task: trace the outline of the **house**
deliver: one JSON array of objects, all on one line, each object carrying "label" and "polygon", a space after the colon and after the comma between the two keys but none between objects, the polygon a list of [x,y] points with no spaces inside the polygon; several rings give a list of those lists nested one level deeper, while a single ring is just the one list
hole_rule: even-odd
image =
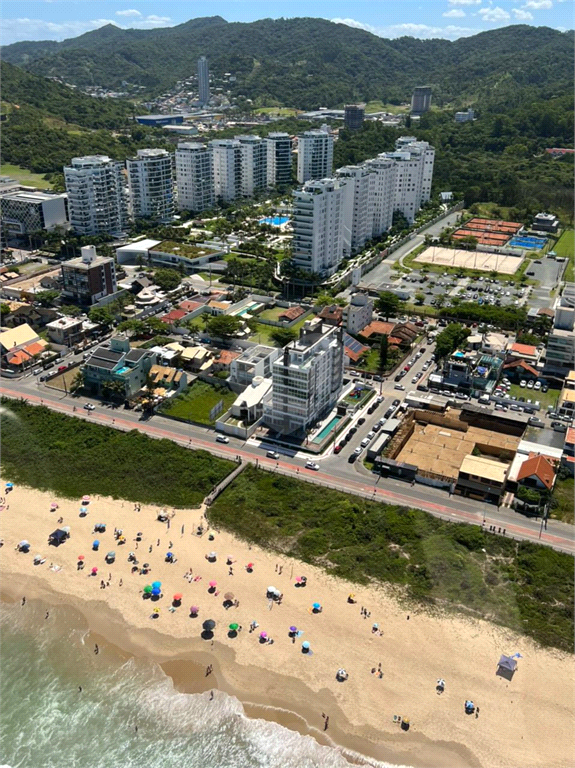
[{"label": "house", "polygon": [[541,351],[536,346],[517,343],[509,343],[506,352],[506,362],[511,362],[515,360],[523,360],[535,367],[541,358]]},{"label": "house", "polygon": [[48,322],[55,320],[58,316],[58,311],[52,308],[36,307],[31,304],[16,302],[8,302],[11,306],[10,314],[2,317],[2,325],[8,328],[13,328],[26,323],[31,326],[35,330],[42,330]]},{"label": "house", "polygon": [[174,365],[176,361],[178,361],[182,353],[186,348],[176,342],[162,346],[158,345],[158,346],[151,347],[151,351],[155,353],[159,365],[164,366],[169,366]]},{"label": "house", "polygon": [[124,336],[116,336],[95,348],[83,367],[85,385],[100,394],[112,384],[117,387],[118,393],[126,397],[132,397],[145,385],[151,366],[157,361],[154,351],[138,348],[131,349],[128,339]]},{"label": "house", "polygon": [[414,343],[421,331],[412,323],[407,322],[396,324],[393,328],[391,336],[401,339],[401,345],[405,346],[409,346]]},{"label": "house", "polygon": [[352,334],[357,334],[364,328],[371,323],[373,314],[373,303],[368,294],[363,292],[358,292],[351,297],[350,304],[344,308],[344,317],[347,331]]},{"label": "house", "polygon": [[540,455],[533,456],[523,461],[517,475],[517,483],[526,487],[533,488],[540,490],[552,490],[555,482],[555,471],[552,464],[544,457]]},{"label": "house", "polygon": [[75,317],[64,316],[56,319],[46,324],[46,329],[50,339],[57,344],[70,347],[79,342],[84,338],[84,331],[82,319]]},{"label": "house", "polygon": [[557,410],[562,415],[571,418],[575,418],[575,390],[567,387],[564,387],[561,392],[560,398],[559,398]]},{"label": "house", "polygon": [[460,467],[457,481],[454,492],[459,495],[467,496],[497,503],[504,491],[509,465],[486,457],[467,454]]},{"label": "house", "polygon": [[265,378],[271,379],[273,362],[281,355],[281,349],[262,345],[249,348],[242,352],[239,357],[232,361],[230,368],[230,381],[242,385],[249,385],[255,377],[259,376]]},{"label": "house", "polygon": [[167,325],[174,326],[179,326],[181,322],[188,314],[185,310],[181,309],[174,309],[169,312],[159,319]]},{"label": "house", "polygon": [[384,335],[390,336],[395,327],[394,323],[379,321],[373,321],[359,331],[360,336],[366,339],[371,339],[371,337],[376,337]]},{"label": "house", "polygon": [[278,320],[287,322],[292,323],[304,314],[306,310],[302,307],[298,305],[298,306],[288,308],[278,315]]},{"label": "house", "polygon": [[162,398],[174,396],[180,393],[186,387],[188,382],[186,373],[182,370],[171,367],[154,364],[150,368],[148,376],[148,384],[154,387],[154,395]]},{"label": "house", "polygon": [[344,353],[346,360],[345,362],[346,366],[357,363],[365,353],[369,351],[370,347],[363,345],[357,340],[345,332],[343,335]]},{"label": "house", "polygon": [[180,360],[182,365],[194,372],[203,372],[208,371],[212,364],[212,355],[209,350],[202,346],[193,346],[184,348],[180,356]]},{"label": "house", "polygon": [[343,308],[335,304],[334,303],[333,305],[325,306],[318,315],[324,323],[334,326],[338,326],[342,324],[343,318]]},{"label": "house", "polygon": [[240,353],[229,350],[220,350],[218,357],[213,358],[212,367],[214,372],[225,370],[230,370],[231,363],[240,356]]},{"label": "house", "polygon": [[47,343],[39,337],[35,330],[27,324],[23,324],[0,332],[0,354],[2,365],[15,370],[21,371],[32,366],[41,355],[46,351]]},{"label": "house", "polygon": [[567,467],[572,475],[575,474],[575,428],[569,427],[566,432],[561,463],[563,467]]}]

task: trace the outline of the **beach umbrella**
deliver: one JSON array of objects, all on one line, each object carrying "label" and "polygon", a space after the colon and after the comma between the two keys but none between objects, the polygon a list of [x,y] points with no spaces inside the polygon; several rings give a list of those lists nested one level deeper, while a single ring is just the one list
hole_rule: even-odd
[{"label": "beach umbrella", "polygon": [[237,623],[232,623],[229,625],[229,629],[232,631],[237,631],[239,628],[239,624]]},{"label": "beach umbrella", "polygon": [[28,541],[27,540],[23,540],[18,544],[19,548],[31,547]]},{"label": "beach umbrella", "polygon": [[216,624],[217,623],[213,620],[209,619],[204,621],[202,626],[205,631],[211,631],[215,628]]},{"label": "beach umbrella", "polygon": [[84,495],[82,498],[82,502],[85,503],[89,503],[91,499],[89,495]]},{"label": "beach umbrella", "polygon": [[197,606],[191,606],[190,609],[190,613],[193,615],[197,615],[199,612],[199,607]]},{"label": "beach umbrella", "polygon": [[292,625],[289,629],[291,633],[296,633],[298,631],[296,627]]},{"label": "beach umbrella", "polygon": [[307,652],[310,648],[310,643],[306,641],[305,640],[302,644],[302,650],[303,650]]},{"label": "beach umbrella", "polygon": [[215,552],[210,552],[208,555],[208,559],[213,560],[217,559],[217,553]]},{"label": "beach umbrella", "polygon": [[275,587],[274,586],[270,586],[267,588],[267,592],[270,593],[275,593],[277,591]]},{"label": "beach umbrella", "polygon": [[[146,569],[150,567],[149,563],[144,563],[143,566],[144,569]],[[138,561],[133,561],[136,562]]]},{"label": "beach umbrella", "polygon": [[230,592],[226,592],[228,593],[225,593],[224,598],[226,601],[232,601],[234,598],[234,594]]},{"label": "beach umbrella", "polygon": [[78,560],[83,561],[85,558],[85,556],[83,555],[79,555],[78,558]]},{"label": "beach umbrella", "polygon": [[176,593],[173,598],[174,600],[179,602],[180,601],[182,600],[183,596],[181,593]]},{"label": "beach umbrella", "polygon": [[153,587],[152,590],[152,595],[157,596],[159,596],[161,593],[161,589],[157,587]]},{"label": "beach umbrella", "polygon": [[259,637],[262,639],[266,639],[267,637],[267,632],[263,631],[261,633],[260,631]]},{"label": "beach umbrella", "polygon": [[312,606],[313,610],[317,610],[321,609],[321,604],[320,604],[316,602],[315,604],[314,602]]},{"label": "beach umbrella", "polygon": [[111,559],[115,558],[115,551],[111,551],[107,553],[106,557],[107,559]]},{"label": "beach umbrella", "polygon": [[65,533],[69,535],[71,531],[71,529],[69,526],[65,526],[60,529],[65,532]]},{"label": "beach umbrella", "polygon": [[100,544],[99,540],[94,540],[92,545],[94,549],[98,549],[98,548]]},{"label": "beach umbrella", "polygon": [[152,587],[155,588],[160,588],[161,586],[161,582],[159,581],[156,581],[152,582]]},{"label": "beach umbrella", "polygon": [[153,589],[151,585],[147,585],[143,588],[143,592],[146,594],[151,594]]},{"label": "beach umbrella", "polygon": [[83,514],[87,514],[88,510],[89,509],[85,506],[81,506],[80,509],[80,513]]},{"label": "beach umbrella", "polygon": [[58,508],[58,504],[56,502],[52,502],[50,506],[51,509],[54,510]]},{"label": "beach umbrella", "polygon": [[248,563],[247,566],[247,570],[249,571],[253,570],[254,564],[252,563]]},{"label": "beach umbrella", "polygon": [[8,489],[12,489],[14,487],[12,482],[7,482],[5,485],[6,488]]},{"label": "beach umbrella", "polygon": [[97,566],[92,568],[92,573],[93,575],[97,574],[98,570]]},{"label": "beach umbrella", "polygon": [[215,581],[210,581],[209,584],[210,587],[213,588],[217,586],[217,582]]}]

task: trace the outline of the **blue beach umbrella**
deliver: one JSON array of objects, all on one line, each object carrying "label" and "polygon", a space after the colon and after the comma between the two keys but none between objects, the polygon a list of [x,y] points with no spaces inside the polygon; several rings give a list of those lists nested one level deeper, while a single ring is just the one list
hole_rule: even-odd
[{"label": "blue beach umbrella", "polygon": [[310,648],[310,643],[306,641],[305,640],[302,644],[302,648],[304,651],[308,651]]},{"label": "blue beach umbrella", "polygon": [[80,512],[85,513],[89,510],[88,509],[86,506],[81,506],[80,508]]},{"label": "blue beach umbrella", "polygon": [[96,550],[98,549],[100,544],[99,540],[94,540],[92,546],[94,550]]},{"label": "blue beach umbrella", "polygon": [[161,582],[159,581],[155,581],[152,583],[152,587],[155,588],[161,588]]},{"label": "blue beach umbrella", "polygon": [[13,487],[13,483],[11,482],[6,482],[6,486],[7,488],[11,488]]},{"label": "blue beach umbrella", "polygon": [[161,589],[159,588],[153,588],[152,591],[152,595],[157,596],[159,596],[161,593]]}]

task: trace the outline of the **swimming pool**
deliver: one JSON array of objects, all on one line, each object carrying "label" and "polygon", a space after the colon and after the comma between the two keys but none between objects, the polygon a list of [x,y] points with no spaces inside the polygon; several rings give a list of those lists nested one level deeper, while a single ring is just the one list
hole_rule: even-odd
[{"label": "swimming pool", "polygon": [[336,416],[316,435],[312,441],[314,443],[321,443],[330,432],[334,429],[341,419],[341,416]]},{"label": "swimming pool", "polygon": [[511,239],[508,244],[509,246],[522,248],[530,250],[541,249],[545,246],[548,238],[541,238],[529,236],[516,236]]},{"label": "swimming pool", "polygon": [[259,223],[266,224],[274,226],[281,226],[289,221],[289,216],[275,216],[273,217],[267,217],[260,219]]},{"label": "swimming pool", "polygon": [[116,372],[117,374],[122,375],[131,370],[129,367],[125,366],[124,366]]}]

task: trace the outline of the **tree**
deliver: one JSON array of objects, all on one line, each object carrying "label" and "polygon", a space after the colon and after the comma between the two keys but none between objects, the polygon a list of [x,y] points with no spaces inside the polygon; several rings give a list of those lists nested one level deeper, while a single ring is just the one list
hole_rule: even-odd
[{"label": "tree", "polygon": [[225,315],[219,315],[210,318],[206,324],[206,329],[211,336],[215,336],[227,339],[236,336],[242,327],[242,322],[238,317]]},{"label": "tree", "polygon": [[270,336],[274,342],[276,342],[279,346],[284,347],[292,341],[296,339],[298,334],[293,328],[282,328],[278,327],[271,332]]},{"label": "tree", "polygon": [[105,307],[94,307],[90,310],[88,314],[90,321],[104,326],[108,326],[112,324],[114,317],[111,312],[108,308],[104,306]]},{"label": "tree", "polygon": [[82,309],[75,305],[71,304],[67,304],[60,307],[60,311],[65,315],[72,317],[77,317],[82,314]]},{"label": "tree", "polygon": [[148,329],[146,322],[141,320],[135,319],[130,319],[123,322],[118,325],[118,330],[122,332],[127,332],[134,336],[141,336],[145,335]]},{"label": "tree", "polygon": [[388,335],[384,334],[380,338],[379,363],[379,369],[382,374],[387,367],[388,357]]},{"label": "tree", "polygon": [[148,331],[152,333],[156,333],[165,334],[168,329],[167,325],[163,321],[156,317],[152,316],[145,319],[145,323]]},{"label": "tree", "polygon": [[438,360],[446,357],[456,350],[459,345],[466,339],[470,332],[468,328],[464,327],[461,324],[455,323],[450,325],[439,334],[436,339],[435,356]]},{"label": "tree", "polygon": [[103,396],[109,396],[119,398],[123,398],[126,394],[124,382],[112,379],[107,379],[102,382],[101,386]]},{"label": "tree", "polygon": [[162,290],[167,291],[173,290],[179,286],[181,282],[181,275],[177,270],[168,268],[162,268],[155,271],[153,277],[154,281]]},{"label": "tree", "polygon": [[414,297],[415,301],[416,304],[420,306],[424,304],[425,300],[425,295],[423,292],[419,291],[418,293],[417,291]]},{"label": "tree", "polygon": [[37,293],[34,298],[44,307],[49,307],[53,305],[55,301],[60,295],[59,291],[55,290],[45,290]]},{"label": "tree", "polygon": [[76,374],[70,386],[70,392],[74,393],[75,392],[83,387],[85,382],[84,374],[83,370],[79,369]]},{"label": "tree", "polygon": [[9,304],[2,302],[0,305],[0,315],[5,316],[9,314],[11,312]]},{"label": "tree", "polygon": [[398,297],[393,292],[385,291],[381,293],[379,298],[376,302],[376,309],[387,319],[391,316],[396,316],[401,313],[402,303]]}]

